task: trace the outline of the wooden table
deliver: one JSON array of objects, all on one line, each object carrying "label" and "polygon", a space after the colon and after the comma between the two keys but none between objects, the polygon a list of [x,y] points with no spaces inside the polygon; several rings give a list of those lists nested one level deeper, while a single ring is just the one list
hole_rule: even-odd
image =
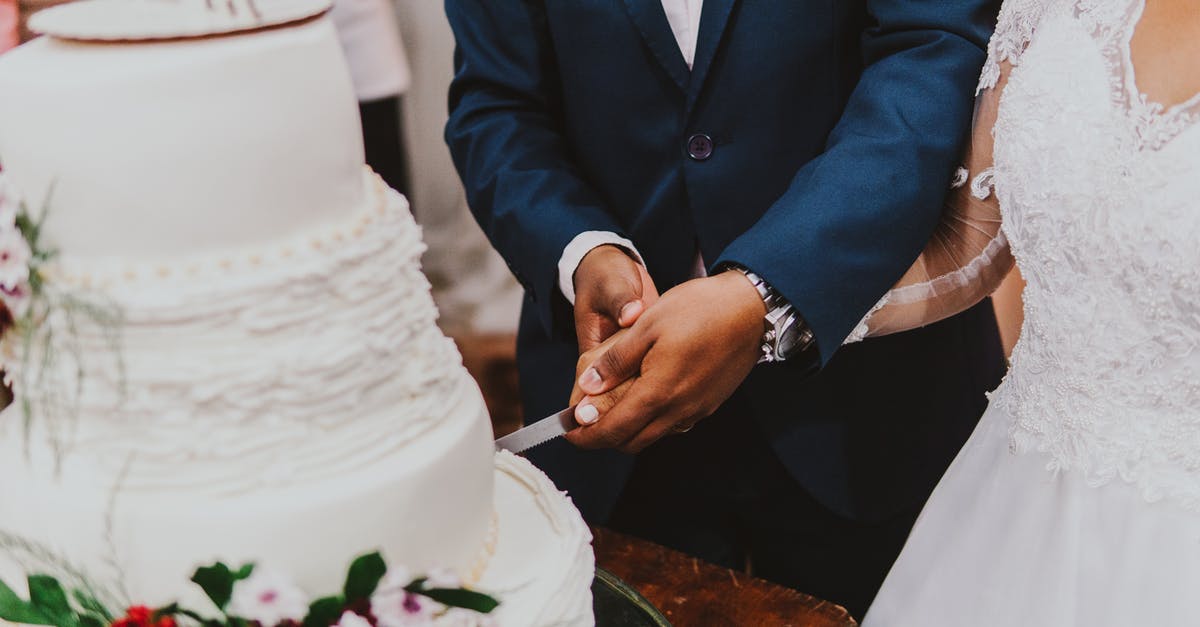
[{"label": "wooden table", "polygon": [[662,546],[604,529],[593,529],[597,565],[616,575],[639,592],[660,610],[672,624],[678,627],[767,626],[815,627],[852,627],[856,624],[843,608],[782,586],[709,564]]}]

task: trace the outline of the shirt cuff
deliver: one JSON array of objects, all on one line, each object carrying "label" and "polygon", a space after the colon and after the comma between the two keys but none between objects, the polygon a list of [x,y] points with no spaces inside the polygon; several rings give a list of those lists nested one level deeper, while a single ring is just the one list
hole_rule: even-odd
[{"label": "shirt cuff", "polygon": [[574,237],[565,248],[558,263],[558,281],[560,289],[565,298],[574,306],[575,300],[575,293],[573,281],[575,273],[583,259],[594,248],[604,245],[614,245],[620,247],[632,256],[636,261],[644,266],[644,260],[631,241],[609,231],[585,231]]}]

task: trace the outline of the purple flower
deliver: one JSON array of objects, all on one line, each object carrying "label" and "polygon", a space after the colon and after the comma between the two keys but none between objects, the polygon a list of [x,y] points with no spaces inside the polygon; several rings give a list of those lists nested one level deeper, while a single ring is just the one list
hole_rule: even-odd
[{"label": "purple flower", "polygon": [[0,226],[0,289],[11,292],[16,290],[20,286],[28,282],[30,275],[30,264],[32,257],[32,251],[20,231],[13,227],[5,228]]},{"label": "purple flower", "polygon": [[426,597],[404,590],[413,580],[409,571],[402,567],[394,567],[389,570],[371,598],[371,612],[375,617],[379,627],[424,627],[433,625],[434,617],[443,609],[441,605]]},{"label": "purple flower", "polygon": [[25,316],[30,306],[31,288],[26,281],[10,289],[0,286],[0,299],[8,310],[9,314],[14,321],[19,320]]},{"label": "purple flower", "polygon": [[308,613],[309,601],[304,593],[292,583],[290,579],[278,573],[258,567],[254,570],[250,577],[235,584],[227,613],[236,617],[258,622],[265,626],[274,626],[286,621],[302,621]]}]

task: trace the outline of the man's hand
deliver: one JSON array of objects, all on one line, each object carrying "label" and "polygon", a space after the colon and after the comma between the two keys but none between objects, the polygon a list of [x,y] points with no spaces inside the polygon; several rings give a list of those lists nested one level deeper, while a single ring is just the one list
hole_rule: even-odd
[{"label": "man's hand", "polygon": [[[588,398],[588,403],[581,408],[577,407],[576,418],[580,425],[586,425],[594,423],[600,416],[612,408],[628,391],[632,384],[639,378],[635,376],[621,383],[616,387],[602,394]],[[576,378],[577,382],[572,391],[570,402],[570,406],[576,406],[588,395],[578,386],[578,380],[591,365],[614,344],[629,333],[629,329],[621,329],[595,348],[582,354],[577,361]]]},{"label": "man's hand", "polygon": [[[608,405],[614,393],[619,399],[607,412],[595,411],[599,418],[565,436],[574,444],[583,448],[617,448],[626,452],[638,452],[664,436],[690,429],[696,422],[712,414],[736,390],[760,358],[766,308],[755,287],[739,272],[726,272],[716,276],[690,281],[666,293],[652,309],[648,309],[626,333],[618,338],[591,363],[578,380],[578,387],[587,394],[576,410],[577,419],[592,418],[592,399]],[[626,391],[617,388],[632,378]]]},{"label": "man's hand", "polygon": [[643,312],[658,300],[658,292],[646,269],[620,248],[612,245],[602,245],[593,249],[581,260],[573,278],[576,295],[574,315],[580,353],[584,354],[596,348],[620,329],[633,325]]}]

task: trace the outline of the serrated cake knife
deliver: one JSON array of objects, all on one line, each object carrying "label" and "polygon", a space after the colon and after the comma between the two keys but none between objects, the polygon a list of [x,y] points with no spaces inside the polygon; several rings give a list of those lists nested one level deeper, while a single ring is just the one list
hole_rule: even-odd
[{"label": "serrated cake knife", "polygon": [[520,453],[561,436],[579,426],[574,416],[575,407],[572,406],[533,423],[495,441],[496,450],[505,450],[515,453]]}]

